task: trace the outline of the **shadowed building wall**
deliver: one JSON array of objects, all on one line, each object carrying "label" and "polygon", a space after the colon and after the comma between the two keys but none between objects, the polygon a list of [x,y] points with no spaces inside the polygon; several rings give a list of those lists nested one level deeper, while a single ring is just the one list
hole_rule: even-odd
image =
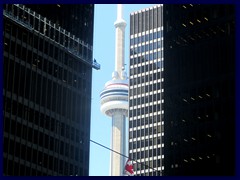
[{"label": "shadowed building wall", "polygon": [[[4,52],[3,56],[4,74],[3,94],[4,106],[3,112],[4,128],[3,136],[4,140],[3,151],[3,171],[4,175],[21,175],[25,176],[58,175],[67,175],[80,176],[89,174],[89,150],[90,128],[91,99],[92,69],[93,22],[94,5],[88,5],[5,5],[3,14],[4,27]],[[65,12],[61,16],[58,14]]]},{"label": "shadowed building wall", "polygon": [[235,9],[234,5],[208,5],[189,4],[185,5],[164,5],[164,46],[165,98],[165,175],[234,175],[235,171]]}]

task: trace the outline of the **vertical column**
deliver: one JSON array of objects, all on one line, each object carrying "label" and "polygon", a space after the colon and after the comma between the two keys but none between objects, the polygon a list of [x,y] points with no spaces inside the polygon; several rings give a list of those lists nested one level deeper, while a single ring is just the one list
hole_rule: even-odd
[{"label": "vertical column", "polygon": [[114,24],[116,29],[115,44],[115,71],[118,72],[118,76],[121,77],[122,69],[124,66],[124,58],[125,40],[125,31],[126,23],[122,18],[123,9],[122,5],[118,5],[118,10],[117,19],[115,23]]},{"label": "vertical column", "polygon": [[112,159],[111,164],[113,168],[111,170],[111,176],[119,176],[123,175],[126,158],[120,155],[121,154],[122,154],[126,156],[126,146],[125,142],[126,136],[126,126],[125,119],[126,119],[124,114],[121,110],[118,112],[119,111],[115,112],[115,113],[112,118],[112,149],[115,151],[119,152],[120,154],[118,154],[114,152],[112,152],[111,157]]}]

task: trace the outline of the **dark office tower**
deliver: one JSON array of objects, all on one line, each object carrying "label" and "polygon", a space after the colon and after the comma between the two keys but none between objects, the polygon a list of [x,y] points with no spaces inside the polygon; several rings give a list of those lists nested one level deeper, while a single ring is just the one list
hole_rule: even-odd
[{"label": "dark office tower", "polygon": [[129,156],[139,162],[134,164],[134,170],[136,175],[145,176],[151,176],[162,175],[164,168],[163,164],[164,156],[164,141],[163,143],[164,132],[163,128],[164,122],[164,114],[163,105],[164,101],[163,96],[164,91],[163,88],[164,83],[163,70],[163,21],[162,19],[163,5],[158,5],[153,7],[148,8],[135,12],[131,13],[130,18],[130,76],[129,93],[130,91],[129,100]]},{"label": "dark office tower", "polygon": [[[4,78],[3,93],[4,105],[3,109],[4,131],[3,159],[4,175],[24,175],[28,176],[45,175],[67,175],[80,176],[89,174],[89,149],[90,127],[91,92],[92,74],[92,67],[98,68],[92,61],[93,29],[93,19],[94,5],[32,5],[30,6],[5,4],[3,13],[4,31],[3,35],[4,41],[4,52],[3,56],[4,72]],[[59,12],[64,12],[64,15],[60,16]]]},{"label": "dark office tower", "polygon": [[[33,4],[35,5],[27,4],[26,7],[27,7],[41,15],[56,24],[56,26],[59,26],[63,28],[67,31],[74,35],[81,40],[90,45],[94,44],[93,43],[93,11],[92,7],[93,5],[80,4],[76,6],[76,5],[57,4],[39,5]],[[51,10],[46,11],[46,7]]]},{"label": "dark office tower", "polygon": [[235,9],[234,5],[207,5],[189,4],[187,5],[164,5],[164,67],[165,87],[164,91],[165,117],[165,156],[164,175],[234,175],[235,171]]}]

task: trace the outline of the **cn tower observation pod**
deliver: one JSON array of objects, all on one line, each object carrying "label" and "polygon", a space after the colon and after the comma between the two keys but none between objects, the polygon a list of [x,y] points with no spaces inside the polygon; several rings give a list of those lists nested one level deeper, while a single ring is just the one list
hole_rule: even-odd
[{"label": "cn tower observation pod", "polygon": [[111,80],[106,83],[105,86],[104,90],[102,91],[100,95],[101,99],[101,112],[107,115],[108,116],[112,117],[114,112],[119,111],[120,111],[126,116],[128,116],[128,80],[123,80],[119,79],[117,80]]}]

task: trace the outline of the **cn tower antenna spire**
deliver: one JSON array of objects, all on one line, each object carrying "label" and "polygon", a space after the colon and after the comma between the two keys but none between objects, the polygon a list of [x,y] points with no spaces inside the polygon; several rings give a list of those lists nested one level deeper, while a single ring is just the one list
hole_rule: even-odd
[{"label": "cn tower antenna spire", "polygon": [[125,46],[125,32],[126,22],[123,18],[123,6],[122,4],[118,4],[117,7],[117,19],[114,24],[116,29],[115,44],[115,70],[113,74],[113,78],[118,79],[124,79],[126,78],[126,74],[124,64],[125,64],[124,61],[125,50],[124,52]]},{"label": "cn tower antenna spire", "polygon": [[120,19],[118,20],[122,19],[123,12],[123,8],[122,4],[118,4],[117,7],[117,19]]}]

